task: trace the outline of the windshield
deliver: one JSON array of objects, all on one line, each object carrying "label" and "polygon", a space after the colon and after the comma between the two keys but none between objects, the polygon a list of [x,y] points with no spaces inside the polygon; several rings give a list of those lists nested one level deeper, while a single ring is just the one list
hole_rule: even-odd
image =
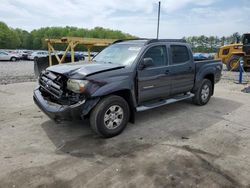
[{"label": "windshield", "polygon": [[106,48],[102,51],[95,57],[94,57],[93,61],[104,63],[108,63],[125,65],[131,65],[135,59],[139,52],[142,46],[141,44],[114,44]]}]

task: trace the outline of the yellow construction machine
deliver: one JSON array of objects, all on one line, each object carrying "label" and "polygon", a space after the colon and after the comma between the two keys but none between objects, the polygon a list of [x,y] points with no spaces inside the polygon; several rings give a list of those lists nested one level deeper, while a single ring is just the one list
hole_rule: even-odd
[{"label": "yellow construction machine", "polygon": [[250,68],[250,33],[247,33],[242,36],[242,43],[239,43],[222,46],[219,50],[216,56],[216,59],[221,59],[224,64],[226,65],[228,70],[231,71],[238,71],[240,66],[240,59],[243,58],[244,62],[243,66],[244,68],[245,69]]}]

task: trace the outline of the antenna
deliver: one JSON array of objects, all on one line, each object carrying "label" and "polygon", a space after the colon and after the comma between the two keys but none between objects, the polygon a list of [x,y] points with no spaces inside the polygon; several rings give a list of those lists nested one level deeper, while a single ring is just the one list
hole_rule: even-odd
[{"label": "antenna", "polygon": [[157,40],[159,37],[159,29],[160,15],[161,1],[159,1],[158,10],[158,18],[157,31]]}]

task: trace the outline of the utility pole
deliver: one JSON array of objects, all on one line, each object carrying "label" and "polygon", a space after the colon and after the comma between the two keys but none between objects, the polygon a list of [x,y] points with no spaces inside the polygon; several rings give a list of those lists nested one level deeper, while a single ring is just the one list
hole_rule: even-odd
[{"label": "utility pole", "polygon": [[157,40],[159,37],[159,29],[160,15],[161,1],[159,1],[158,10],[158,18],[157,31]]}]

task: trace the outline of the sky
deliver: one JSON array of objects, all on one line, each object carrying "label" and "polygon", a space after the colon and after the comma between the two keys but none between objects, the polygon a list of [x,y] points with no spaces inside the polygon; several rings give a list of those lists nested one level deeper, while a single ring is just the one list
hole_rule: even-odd
[{"label": "sky", "polygon": [[[122,31],[139,37],[156,38],[157,14],[158,0],[0,0],[0,21],[4,22],[11,27],[16,28],[21,28],[30,31],[41,27],[54,26],[73,26],[90,29],[98,26]],[[160,38],[180,38],[184,36],[195,36],[199,35],[214,36],[228,36],[235,32],[243,33],[250,32],[250,0],[161,0]]]}]

